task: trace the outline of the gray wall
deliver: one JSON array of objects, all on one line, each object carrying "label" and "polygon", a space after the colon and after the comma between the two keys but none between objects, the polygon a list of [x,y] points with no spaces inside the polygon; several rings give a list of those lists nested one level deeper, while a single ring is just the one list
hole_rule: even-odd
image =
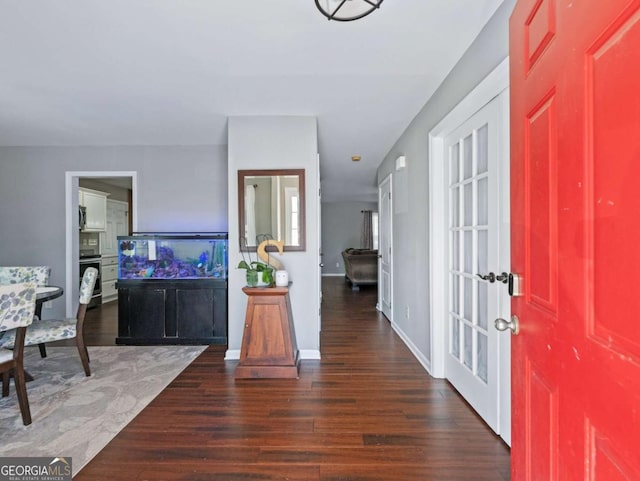
[{"label": "gray wall", "polygon": [[344,275],[345,272],[341,252],[348,247],[360,247],[360,241],[362,221],[362,210],[378,211],[377,203],[365,202],[332,202],[330,203],[322,203],[322,261],[324,265],[322,269],[322,274],[337,274]]},{"label": "gray wall", "polygon": [[[394,326],[412,346],[418,355],[430,362],[431,358],[430,318],[429,313],[428,200],[429,132],[483,79],[508,56],[508,20],[516,0],[505,0],[442,84],[389,152],[378,169],[378,182],[382,181],[388,174],[393,173],[393,192],[394,200],[393,229],[394,266],[393,275],[393,314]],[[406,155],[407,167],[395,173],[395,159],[400,155]],[[411,315],[408,320],[405,314],[408,306]]]},{"label": "gray wall", "polygon": [[239,358],[247,300],[241,288],[246,285],[245,270],[234,269],[242,258],[239,249],[238,206],[238,170],[269,169],[305,169],[305,188],[306,248],[305,252],[285,252],[281,258],[292,282],[290,297],[298,346],[302,358],[319,357],[319,271],[318,258],[319,240],[317,232],[318,209],[317,123],[315,117],[301,116],[240,116],[229,118],[228,137],[229,243],[229,333],[227,359]]},{"label": "gray wall", "polygon": [[[193,147],[171,146],[127,146],[123,147],[0,147],[0,222],[3,227],[0,254],[0,265],[48,265],[52,267],[51,282],[65,287],[65,171],[136,171],[138,176],[138,215],[140,231],[227,231],[227,151],[225,146],[197,146]],[[65,315],[64,302],[56,299],[47,315],[58,317]]]}]

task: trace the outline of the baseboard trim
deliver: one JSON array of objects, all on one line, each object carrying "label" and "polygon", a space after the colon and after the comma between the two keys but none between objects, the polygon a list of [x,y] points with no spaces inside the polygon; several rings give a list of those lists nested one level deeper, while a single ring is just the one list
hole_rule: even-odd
[{"label": "baseboard trim", "polygon": [[417,347],[400,327],[396,323],[391,323],[391,328],[395,331],[412,353],[418,361],[429,374],[433,376],[431,369],[431,363]]},{"label": "baseboard trim", "polygon": [[322,277],[343,277],[346,275],[343,273],[324,273],[323,272]]},{"label": "baseboard trim", "polygon": [[230,360],[239,360],[240,358],[240,350],[232,350],[228,349],[225,354],[225,358],[224,359],[225,361]]},{"label": "baseboard trim", "polygon": [[299,358],[305,360],[319,360],[321,359],[321,355],[319,350],[299,350]]}]

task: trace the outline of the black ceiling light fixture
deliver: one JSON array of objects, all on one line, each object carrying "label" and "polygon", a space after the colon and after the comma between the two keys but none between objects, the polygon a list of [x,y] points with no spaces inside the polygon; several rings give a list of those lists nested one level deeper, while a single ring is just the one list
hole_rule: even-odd
[{"label": "black ceiling light fixture", "polygon": [[383,0],[315,0],[316,6],[320,11],[328,20],[345,21],[352,21],[364,17],[379,8]]}]

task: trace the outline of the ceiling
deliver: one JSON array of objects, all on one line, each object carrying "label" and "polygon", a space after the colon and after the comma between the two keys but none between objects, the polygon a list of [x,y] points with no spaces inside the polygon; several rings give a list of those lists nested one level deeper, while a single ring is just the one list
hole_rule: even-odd
[{"label": "ceiling", "polygon": [[[318,12],[312,0],[58,0],[0,0],[0,146],[66,145],[227,145],[227,117],[237,115],[308,115],[317,117],[324,201],[376,200],[375,182],[376,169],[397,140],[503,0],[385,0],[379,11],[355,22],[330,22]],[[361,162],[351,162],[351,155],[361,155]]]}]

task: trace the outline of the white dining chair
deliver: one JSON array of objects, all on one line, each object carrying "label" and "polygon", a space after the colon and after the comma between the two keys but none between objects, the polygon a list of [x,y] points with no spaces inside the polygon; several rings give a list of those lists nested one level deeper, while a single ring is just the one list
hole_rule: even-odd
[{"label": "white dining chair", "polygon": [[[78,351],[86,376],[91,376],[89,354],[84,342],[83,327],[87,306],[90,301],[97,278],[98,272],[96,268],[87,268],[84,273],[80,287],[79,304],[76,317],[59,320],[53,319],[35,320],[26,331],[25,346],[39,345],[60,340],[75,338]],[[13,348],[16,331],[9,331],[0,341],[0,346],[9,349]]]},{"label": "white dining chair", "polygon": [[14,337],[12,349],[0,348],[0,371],[2,375],[2,397],[9,396],[9,386],[10,374],[13,374],[20,409],[24,425],[28,425],[32,423],[26,387],[25,375],[23,363],[26,329],[33,322],[36,300],[36,283],[16,283],[18,284],[0,285],[0,333],[12,332]]}]

